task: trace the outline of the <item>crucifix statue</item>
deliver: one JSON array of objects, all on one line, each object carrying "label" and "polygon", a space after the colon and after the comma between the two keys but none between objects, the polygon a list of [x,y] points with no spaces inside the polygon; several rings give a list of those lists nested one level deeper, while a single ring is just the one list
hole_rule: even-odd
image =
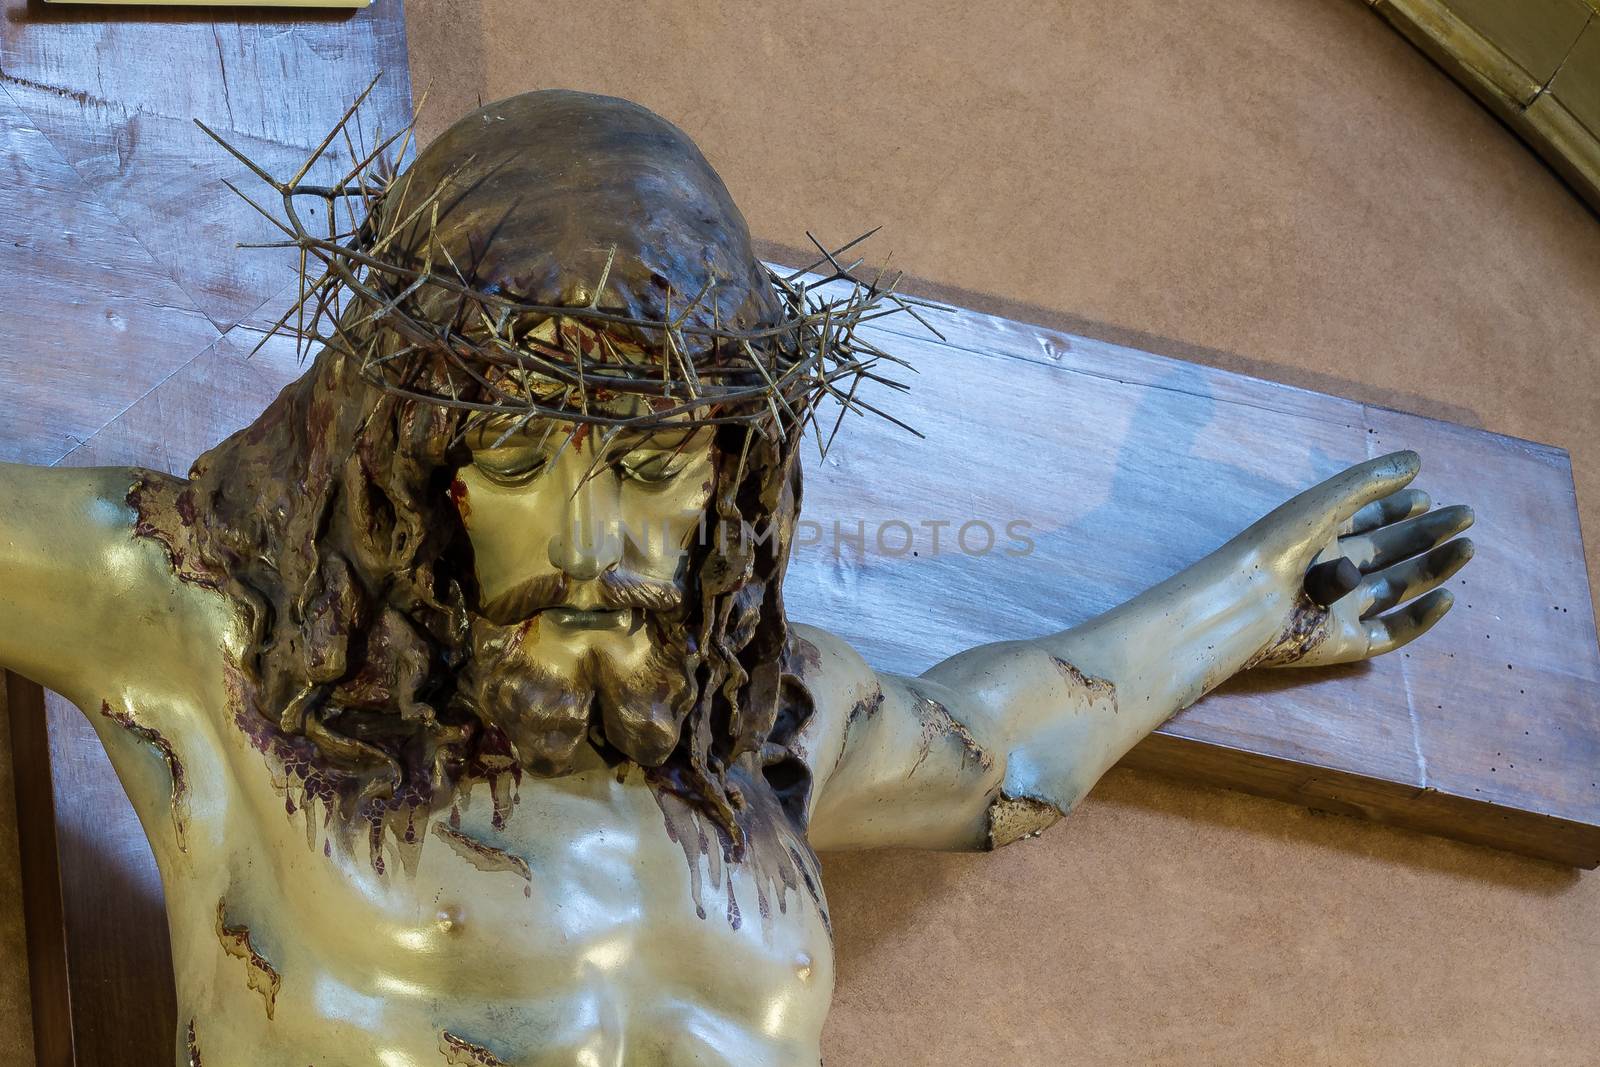
[{"label": "crucifix statue", "polygon": [[173,1059],[191,1067],[419,1067],[429,1065],[815,1064],[835,975],[818,851],[862,848],[992,849],[1038,834],[1071,809],[1135,742],[1241,670],[1353,662],[1386,653],[1422,635],[1451,605],[1442,583],[1471,557],[1466,507],[1437,508],[1413,487],[1417,456],[1400,452],[1356,466],[1282,505],[1199,562],[1111,611],[1066,631],[967,649],[914,678],[877,672],[836,636],[786,618],[782,585],[801,498],[800,443],[880,398],[890,356],[861,338],[860,324],[916,304],[830,255],[810,282],[761,264],[730,194],[687,135],[642,107],[616,99],[549,90],[490,104],[459,121],[405,168],[369,167],[328,186],[267,178],[284,206],[268,213],[302,257],[301,305],[284,320],[315,358],[257,420],[199,458],[186,479],[135,469],[62,470],[0,464],[0,664],[66,695],[91,719],[147,832],[165,886],[180,1014]]}]

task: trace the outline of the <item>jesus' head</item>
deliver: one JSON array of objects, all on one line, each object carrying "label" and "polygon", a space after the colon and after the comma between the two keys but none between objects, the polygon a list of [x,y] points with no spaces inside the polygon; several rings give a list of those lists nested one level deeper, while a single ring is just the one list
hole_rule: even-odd
[{"label": "jesus' head", "polygon": [[780,660],[786,633],[780,589],[801,488],[795,444],[845,330],[828,314],[818,317],[755,258],[745,222],[709,164],[682,131],[635,104],[585,94],[541,91],[487,106],[461,120],[389,183],[367,220],[344,242],[311,247],[335,268],[327,292],[343,302],[313,366],[254,423],[196,462],[203,547],[250,629],[243,671],[245,725],[371,803],[426,803],[439,789],[500,767],[558,776],[596,763],[631,761],[729,826],[741,799],[727,777],[736,764],[759,753],[778,717]]}]

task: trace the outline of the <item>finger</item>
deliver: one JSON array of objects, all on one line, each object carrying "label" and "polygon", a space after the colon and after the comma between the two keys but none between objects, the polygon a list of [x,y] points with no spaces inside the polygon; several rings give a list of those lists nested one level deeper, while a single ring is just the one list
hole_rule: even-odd
[{"label": "finger", "polygon": [[1415,476],[1420,462],[1415,452],[1399,452],[1358,464],[1294,497],[1262,521],[1274,530],[1296,530],[1320,537],[1340,528],[1363,506],[1399,491]]},{"label": "finger", "polygon": [[1425,633],[1443,617],[1453,604],[1453,595],[1447,589],[1437,589],[1404,607],[1384,615],[1364,621],[1369,643],[1368,656],[1377,656],[1400,648]]},{"label": "finger", "polygon": [[1474,547],[1470,539],[1460,538],[1434,548],[1424,554],[1368,575],[1359,588],[1360,615],[1364,619],[1387,611],[1399,604],[1417,597],[1436,588],[1451,577],[1473,557]]},{"label": "finger", "polygon": [[1324,487],[1332,493],[1331,508],[1340,524],[1352,517],[1363,506],[1391,495],[1403,488],[1415,477],[1420,467],[1420,458],[1414,451],[1406,450],[1369,460],[1324,483]]},{"label": "finger", "polygon": [[1427,512],[1432,503],[1427,493],[1413,487],[1409,487],[1361,507],[1344,525],[1340,532],[1341,536],[1363,533]]},{"label": "finger", "polygon": [[1435,510],[1364,534],[1351,535],[1339,541],[1339,550],[1351,559],[1365,572],[1372,572],[1424,552],[1470,527],[1474,520],[1472,509],[1464,505],[1455,505]]}]

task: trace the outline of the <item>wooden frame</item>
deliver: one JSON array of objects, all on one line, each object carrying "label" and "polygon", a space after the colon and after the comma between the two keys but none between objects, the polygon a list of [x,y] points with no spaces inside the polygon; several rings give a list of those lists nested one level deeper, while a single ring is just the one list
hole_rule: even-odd
[{"label": "wooden frame", "polygon": [[1572,189],[1594,209],[1600,212],[1600,7],[1591,0],[1506,0],[1468,5],[1445,0],[1365,0],[1382,17],[1509,126],[1571,185]]},{"label": "wooden frame", "polygon": [[165,912],[152,856],[140,837],[125,837],[107,851],[105,841],[84,831],[103,823],[98,811],[128,811],[128,801],[86,723],[60,722],[63,713],[81,719],[77,711],[57,699],[53,717],[39,686],[10,673],[6,677],[14,762],[35,1051],[38,1067],[166,1062],[172,1055],[177,1013]]},{"label": "wooden frame", "polygon": [[28,932],[28,962],[36,1060],[46,1067],[75,1063],[67,972],[67,949],[53,798],[51,793],[43,690],[38,685],[8,672],[0,672],[0,690],[4,690],[11,736],[17,806],[24,916]]}]

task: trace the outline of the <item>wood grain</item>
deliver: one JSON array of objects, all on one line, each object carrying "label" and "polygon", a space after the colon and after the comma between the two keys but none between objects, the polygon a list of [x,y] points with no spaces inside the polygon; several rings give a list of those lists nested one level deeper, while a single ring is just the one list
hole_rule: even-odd
[{"label": "wood grain", "polygon": [[[220,183],[223,176],[246,182],[249,174],[192,125],[199,117],[270,169],[294,169],[372,78],[384,72],[366,116],[392,131],[411,115],[403,23],[397,0],[351,15],[125,9],[116,14],[7,0],[0,38],[0,158],[9,182],[0,203],[0,296],[9,341],[0,351],[0,459],[75,465],[132,464],[183,473],[196,455],[254,417],[297,372],[292,345],[276,341],[249,358],[261,333],[244,325],[283,303],[294,269],[285,253],[235,249],[235,242],[269,238],[262,220]],[[132,809],[90,726],[76,708],[14,676],[9,681],[37,1058],[42,1067],[171,1063],[176,1011],[162,891],[154,862]]]},{"label": "wood grain", "polygon": [[[91,9],[69,9],[5,0],[5,21],[0,36],[0,84],[98,200],[137,235],[137,243],[220,331],[237,323],[285,286],[293,271],[290,253],[236,248],[236,243],[276,239],[280,234],[220,182],[226,176],[258,196],[263,187],[193,124],[196,118],[221,133],[272,173],[291,173],[373,77],[383,76],[375,101],[410,99],[402,23],[379,10],[357,13],[301,12],[297,14],[146,9],[121,11],[112,20]],[[357,129],[369,139],[408,120],[409,110],[364,109]],[[329,169],[348,155],[341,144],[329,159]]]},{"label": "wood grain", "polygon": [[[853,420],[825,462],[809,465],[805,512],[822,541],[799,552],[786,593],[792,614],[847,636],[876,666],[912,674],[976,642],[1051,633],[1103,611],[1204,555],[1289,496],[1354,462],[1400,448],[1416,448],[1425,458],[1418,484],[1441,502],[1475,506],[1477,558],[1453,583],[1459,604],[1428,638],[1404,652],[1360,666],[1245,675],[1168,723],[1130,762],[1331,810],[1347,811],[1588,868],[1600,862],[1600,663],[1569,461],[1559,449],[1331,397],[965,311],[932,319],[949,341],[939,343],[909,320],[885,320],[878,342],[920,369],[906,397],[871,397],[928,435],[922,442],[879,420]],[[965,522],[981,522],[998,531],[1014,520],[1027,523],[1034,546],[1027,555],[951,551],[951,535]],[[888,529],[887,548],[900,548],[899,522],[919,531],[912,555],[885,552],[875,533]],[[834,534],[835,522],[846,532],[865,526],[865,552]],[[930,522],[945,522],[943,551],[932,552]]]},{"label": "wood grain", "polygon": [[134,234],[91,192],[8,95],[0,95],[0,166],[8,176],[4,198],[0,198],[0,226],[9,239],[0,243],[0,277],[4,277],[7,331],[14,341],[0,347],[0,422],[5,426],[6,458],[54,464],[218,336],[217,331],[142,248]]}]

